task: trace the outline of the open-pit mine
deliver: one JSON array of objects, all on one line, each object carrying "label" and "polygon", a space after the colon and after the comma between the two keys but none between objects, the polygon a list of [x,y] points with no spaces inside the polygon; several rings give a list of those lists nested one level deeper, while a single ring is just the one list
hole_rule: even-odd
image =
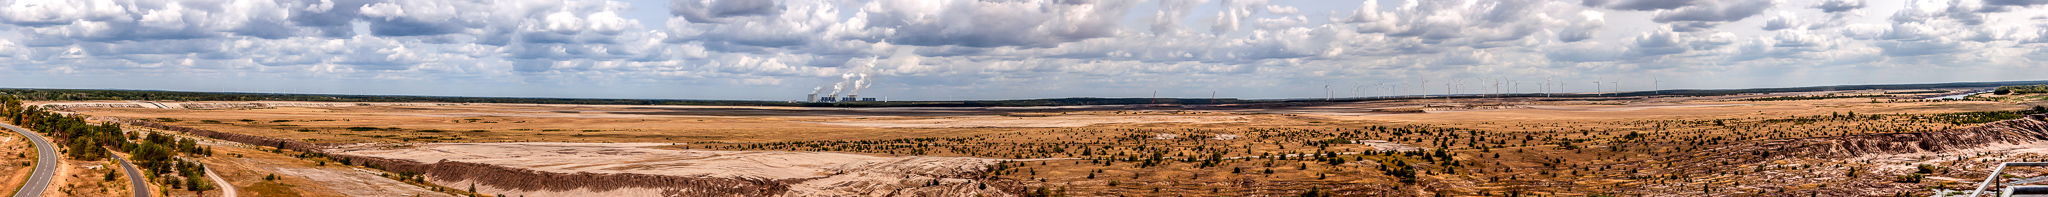
[{"label": "open-pit mine", "polygon": [[[1999,163],[2048,159],[2048,111],[2039,95],[1979,95],[1961,99],[1924,99],[1976,90],[1956,89],[1815,91],[1696,96],[1662,95],[1548,97],[1541,95],[1368,99],[1320,102],[972,107],[857,107],[518,104],[506,103],[229,101],[31,100],[21,105],[116,126],[130,135],[159,135],[190,141],[206,153],[177,156],[208,167],[243,196],[1186,196],[1801,196],[1944,195],[1970,191]],[[2013,181],[2037,180],[2048,173],[2035,168],[2006,171]],[[12,153],[23,151],[20,140],[0,140]],[[175,196],[221,196],[220,192],[169,193]]]}]

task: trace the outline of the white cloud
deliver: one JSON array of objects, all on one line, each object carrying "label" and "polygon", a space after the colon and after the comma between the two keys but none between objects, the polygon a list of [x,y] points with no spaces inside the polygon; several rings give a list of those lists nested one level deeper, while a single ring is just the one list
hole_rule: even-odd
[{"label": "white cloud", "polygon": [[1790,12],[1782,11],[1764,24],[1763,30],[1772,31],[1794,28],[1801,28],[1803,21],[1800,21],[1797,16]]},{"label": "white cloud", "polygon": [[[1761,0],[1595,0],[1567,2],[1537,0],[1377,1],[1162,0],[1155,6],[1136,1],[827,0],[683,0],[651,3],[602,0],[511,0],[503,1],[397,0],[37,1],[0,1],[0,56],[0,70],[29,73],[160,73],[202,75],[279,75],[350,80],[365,79],[464,82],[493,85],[550,85],[621,84],[651,86],[669,84],[751,91],[789,86],[804,90],[848,72],[870,73],[905,95],[917,88],[925,98],[952,93],[1019,96],[1038,91],[1061,95],[1111,93],[1134,87],[1161,89],[1201,89],[1225,80],[1237,82],[1214,87],[1266,91],[1272,96],[1248,95],[1239,97],[1287,97],[1296,93],[1273,87],[1324,83],[1328,81],[1393,82],[1402,79],[1500,75],[1567,77],[1649,72],[1779,73],[1772,69],[1854,68],[1858,65],[1912,66],[1935,65],[1965,70],[1976,64],[2026,68],[2043,57],[2039,44],[2048,41],[2048,21],[2031,19],[2048,10],[2035,1],[1935,0],[1898,2],[1847,0],[1793,1]],[[868,57],[879,58],[874,67],[864,67]]]},{"label": "white cloud", "polygon": [[1844,12],[1865,7],[1867,3],[1863,0],[1823,0],[1812,7],[1823,11],[1829,13]]},{"label": "white cloud", "polygon": [[1700,31],[1713,28],[1720,23],[1735,21],[1757,15],[1773,7],[1775,0],[1724,0],[1722,1],[1707,1],[1695,2],[1696,5],[1675,8],[1667,10],[1657,10],[1654,15],[1653,21],[1663,23],[1672,23],[1674,30],[1684,32]]},{"label": "white cloud", "polygon": [[1186,28],[1179,23],[1186,18],[1194,7],[1207,2],[1207,0],[1159,0],[1159,10],[1155,13],[1151,19],[1153,23],[1150,30],[1154,33],[1163,34],[1173,34],[1178,33]]}]

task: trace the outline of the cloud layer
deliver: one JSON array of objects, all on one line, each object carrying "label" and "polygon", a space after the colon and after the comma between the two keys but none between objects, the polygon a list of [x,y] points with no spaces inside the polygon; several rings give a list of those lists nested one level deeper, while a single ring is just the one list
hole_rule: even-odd
[{"label": "cloud layer", "polygon": [[[2048,1],[1948,0],[1876,1],[1850,0],[1647,0],[1281,1],[1253,0],[1053,1],[913,0],[689,0],[666,1],[550,0],[464,1],[420,0],[207,0],[194,1],[0,0],[0,71],[0,82],[20,87],[107,88],[331,93],[790,100],[854,73],[874,76],[872,95],[896,95],[904,99],[997,99],[1084,96],[1203,95],[1210,92],[1248,98],[1314,97],[1335,94],[1353,96],[1492,91],[1498,80],[1501,91],[1591,92],[1582,82],[1620,79],[1624,90],[1641,90],[1652,77],[1664,88],[1707,88],[2040,79],[2043,42],[2048,40]],[[318,84],[304,89],[269,84]],[[197,82],[193,79],[233,79],[237,82]]]}]

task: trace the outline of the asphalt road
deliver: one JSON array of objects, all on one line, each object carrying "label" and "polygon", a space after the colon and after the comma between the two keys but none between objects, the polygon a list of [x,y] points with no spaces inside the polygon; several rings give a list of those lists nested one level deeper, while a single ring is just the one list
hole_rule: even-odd
[{"label": "asphalt road", "polygon": [[148,185],[147,181],[137,169],[126,159],[118,156],[113,156],[123,167],[132,187],[131,191],[133,191],[135,197],[149,197],[152,192],[153,191],[148,189]]},{"label": "asphalt road", "polygon": [[38,154],[38,161],[29,180],[12,196],[17,197],[38,197],[42,195],[49,185],[58,163],[58,152],[52,143],[40,135],[14,125],[4,123],[0,123],[0,126],[21,134],[25,136],[36,145]]}]

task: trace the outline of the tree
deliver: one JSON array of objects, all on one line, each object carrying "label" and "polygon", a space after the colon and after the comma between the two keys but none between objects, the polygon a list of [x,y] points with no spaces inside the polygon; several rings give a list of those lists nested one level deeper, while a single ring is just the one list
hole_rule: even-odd
[{"label": "tree", "polygon": [[1297,196],[1304,197],[1321,197],[1329,195],[1319,189],[1319,187],[1313,186],[1308,190],[1307,190]]}]

